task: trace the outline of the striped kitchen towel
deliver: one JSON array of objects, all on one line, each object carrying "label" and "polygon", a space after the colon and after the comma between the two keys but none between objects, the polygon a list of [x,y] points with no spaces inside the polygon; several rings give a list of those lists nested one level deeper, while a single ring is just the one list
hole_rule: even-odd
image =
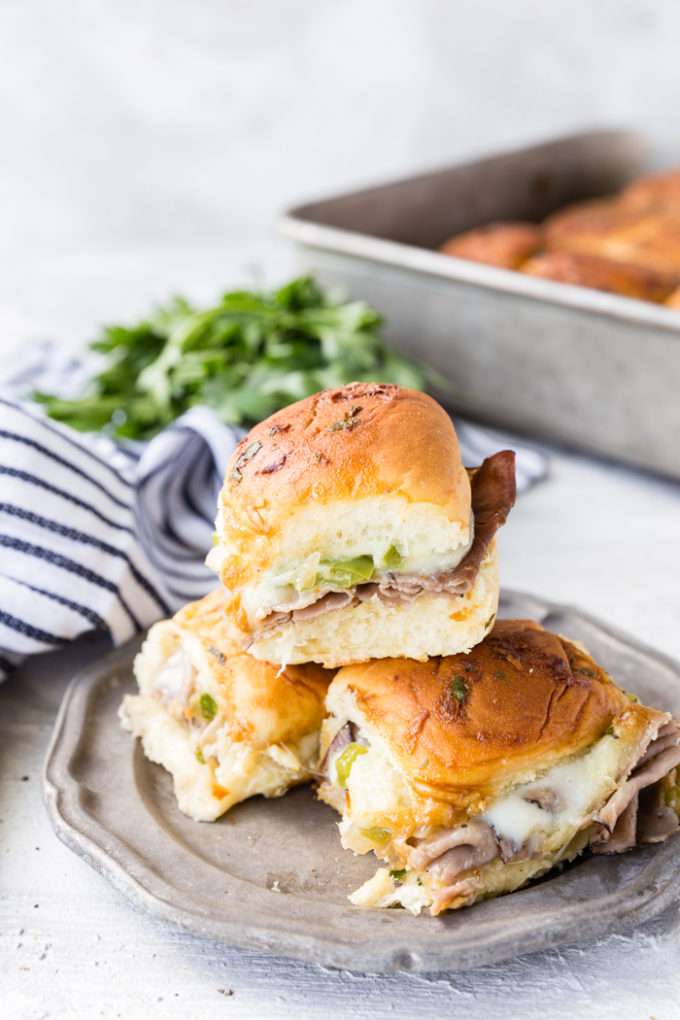
[{"label": "striped kitchen towel", "polygon": [[[40,409],[15,397],[36,386],[58,391],[60,371],[72,378],[76,366],[43,347],[33,367],[23,365],[0,390],[0,679],[25,656],[65,646],[86,631],[100,631],[118,645],[154,621],[175,612],[183,603],[205,595],[218,581],[202,562],[211,545],[217,499],[229,457],[244,431],[225,426],[209,408],[195,407],[147,444],[118,444],[106,436],[79,433],[45,417]],[[547,457],[502,435],[456,421],[464,463],[475,465],[490,453],[509,445],[516,450],[519,491],[547,473]]]}]

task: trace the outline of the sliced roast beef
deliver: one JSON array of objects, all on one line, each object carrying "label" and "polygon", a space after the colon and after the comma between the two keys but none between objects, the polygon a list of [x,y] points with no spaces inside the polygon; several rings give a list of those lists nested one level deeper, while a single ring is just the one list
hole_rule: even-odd
[{"label": "sliced roast beef", "polygon": [[514,451],[502,451],[485,459],[480,467],[470,472],[472,513],[474,522],[474,538],[469,550],[457,566],[440,574],[397,574],[390,572],[379,575],[373,580],[343,590],[333,590],[316,599],[314,590],[297,595],[295,600],[272,606],[254,632],[251,643],[283,625],[309,619],[337,609],[359,604],[374,598],[388,606],[410,605],[423,592],[453,597],[464,595],[472,588],[484,556],[497,530],[504,524],[516,498],[515,467]]},{"label": "sliced roast beef", "polygon": [[635,794],[617,818],[610,836],[605,829],[604,838],[606,842],[591,841],[591,848],[594,853],[602,853],[611,854],[624,852],[636,845],[637,820],[638,812],[638,798]]},{"label": "sliced roast beef", "polygon": [[561,804],[561,799],[556,791],[549,786],[544,788],[535,788],[524,795],[524,799],[529,803],[533,804],[543,811],[555,813]]},{"label": "sliced roast beef", "polygon": [[395,606],[412,604],[417,596],[418,592],[411,594],[395,590],[383,590],[378,582],[369,582],[356,586],[356,597],[357,603],[369,601],[373,598],[377,598],[383,604],[387,606]]},{"label": "sliced roast beef", "polygon": [[350,590],[338,592],[329,592],[323,596],[317,601],[302,608],[295,609],[292,614],[296,620],[305,620],[310,619],[336,609],[343,608],[353,601],[353,596]]},{"label": "sliced roast beef", "polygon": [[515,455],[513,451],[502,451],[486,458],[480,467],[471,472],[471,502],[474,521],[474,538],[470,549],[459,565],[444,573],[429,575],[387,575],[386,580],[379,582],[382,590],[395,590],[408,593],[414,590],[453,595],[463,595],[472,588],[482,561],[490,543],[498,529],[504,524],[516,498]]},{"label": "sliced roast beef", "polygon": [[455,901],[462,901],[459,905],[468,905],[474,902],[477,893],[484,886],[480,876],[473,875],[462,879],[448,886],[438,888],[431,891],[432,904],[431,911],[434,916],[438,915],[442,910],[446,909]]},{"label": "sliced roast beef", "polygon": [[678,816],[673,808],[665,803],[664,789],[660,782],[640,792],[639,802],[637,841],[642,844],[654,843],[662,841],[678,830],[679,826]]},{"label": "sliced roast beef", "polygon": [[500,852],[496,835],[489,824],[479,819],[473,819],[466,823],[438,833],[419,842],[410,855],[410,865],[418,870],[426,870],[438,880],[450,884],[454,883],[462,873],[470,869],[479,867],[496,858]]},{"label": "sliced roast beef", "polygon": [[641,791],[654,787],[674,768],[680,764],[680,726],[675,720],[671,719],[658,728],[655,736],[647,734],[636,764],[626,781],[617,789],[604,806],[592,819],[602,828],[590,838],[590,846],[594,853],[606,854],[623,852],[638,844],[658,841],[680,828],[676,813],[661,803],[660,788],[653,794],[640,798]]},{"label": "sliced roast beef", "polygon": [[415,600],[416,594],[408,596],[398,592],[381,592],[379,584],[369,582],[349,589],[328,592],[315,600],[311,591],[306,599],[296,600],[293,608],[284,609],[285,604],[275,607],[264,617],[249,645],[259,638],[292,621],[298,622],[311,619],[331,611],[351,605],[355,606],[376,597],[384,604],[391,606],[410,604]]},{"label": "sliced roast beef", "polygon": [[500,847],[496,835],[490,825],[480,819],[472,819],[466,823],[436,833],[432,836],[419,840],[410,854],[409,865],[417,870],[426,871],[441,885],[431,888],[432,913],[437,914],[448,907],[453,901],[462,899],[472,902],[483,883],[479,875],[464,875],[467,871],[481,867],[500,855]]},{"label": "sliced roast beef", "polygon": [[673,719],[661,726],[655,738],[651,740],[645,752],[636,763],[636,768],[645,763],[651,758],[657,756],[668,747],[677,745],[680,734],[678,723]]}]

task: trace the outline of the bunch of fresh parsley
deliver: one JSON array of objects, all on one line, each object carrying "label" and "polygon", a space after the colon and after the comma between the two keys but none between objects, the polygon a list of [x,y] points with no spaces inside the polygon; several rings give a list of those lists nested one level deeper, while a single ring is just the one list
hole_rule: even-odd
[{"label": "bunch of fresh parsley", "polygon": [[67,400],[45,393],[34,394],[50,415],[81,431],[104,430],[125,438],[149,439],[194,404],[209,405],[225,423],[251,426],[286,405],[326,388],[337,387],[354,380],[392,382],[422,390],[429,373],[411,360],[385,346],[379,338],[380,315],[363,301],[343,302],[325,292],[308,275],[270,293],[239,291],[226,293],[215,307],[200,311],[179,297],[134,327],[109,326],[89,348],[103,356],[104,366],[91,380],[88,392],[79,399]]}]

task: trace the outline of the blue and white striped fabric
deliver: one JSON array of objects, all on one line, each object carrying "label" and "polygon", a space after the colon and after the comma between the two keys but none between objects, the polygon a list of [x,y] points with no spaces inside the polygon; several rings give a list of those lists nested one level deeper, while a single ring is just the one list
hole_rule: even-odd
[{"label": "blue and white striped fabric", "polygon": [[100,630],[118,644],[146,626],[209,591],[217,579],[202,563],[211,544],[217,498],[226,464],[241,434],[222,425],[209,410],[196,407],[142,449],[141,454],[124,450],[105,437],[81,434],[42,417],[33,407],[0,397],[0,670],[3,674],[24,656],[65,645],[87,630]]},{"label": "blue and white striped fabric", "polygon": [[[63,372],[71,379],[79,366],[40,346],[34,365],[23,365],[0,390],[0,679],[26,656],[64,646],[89,630],[108,634],[115,645],[214,587],[217,580],[202,562],[211,544],[217,499],[229,457],[244,431],[226,427],[209,408],[195,407],[147,444],[117,444],[105,436],[79,433],[46,418],[37,407],[17,400],[15,394],[37,386],[58,391]],[[518,483],[520,490],[547,473],[547,457],[504,436],[456,421],[464,463],[474,465],[499,448],[511,446],[517,451]]]}]

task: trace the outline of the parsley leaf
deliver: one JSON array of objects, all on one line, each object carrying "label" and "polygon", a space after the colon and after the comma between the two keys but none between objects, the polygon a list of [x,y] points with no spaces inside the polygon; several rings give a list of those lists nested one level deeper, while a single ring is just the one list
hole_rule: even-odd
[{"label": "parsley leaf", "polygon": [[[85,432],[103,430],[122,438],[149,439],[191,406],[202,404],[212,407],[224,423],[250,427],[286,405],[322,390],[355,381],[383,381],[420,389],[429,381],[446,386],[437,373],[423,367],[384,345],[380,337],[381,318],[373,308],[361,301],[344,302],[322,290],[312,277],[305,275],[272,292],[230,291],[212,308],[200,310],[178,297],[135,326],[109,325],[90,347],[100,355],[104,366],[90,381],[88,391],[78,400],[65,400],[51,394],[34,393],[33,398],[43,403],[49,415]],[[356,411],[336,426],[350,431],[360,423]],[[239,482],[242,464],[234,474]]]},{"label": "parsley leaf", "polygon": [[453,678],[449,688],[451,696],[461,703],[464,701],[468,693],[468,689],[462,676],[458,675]]}]

